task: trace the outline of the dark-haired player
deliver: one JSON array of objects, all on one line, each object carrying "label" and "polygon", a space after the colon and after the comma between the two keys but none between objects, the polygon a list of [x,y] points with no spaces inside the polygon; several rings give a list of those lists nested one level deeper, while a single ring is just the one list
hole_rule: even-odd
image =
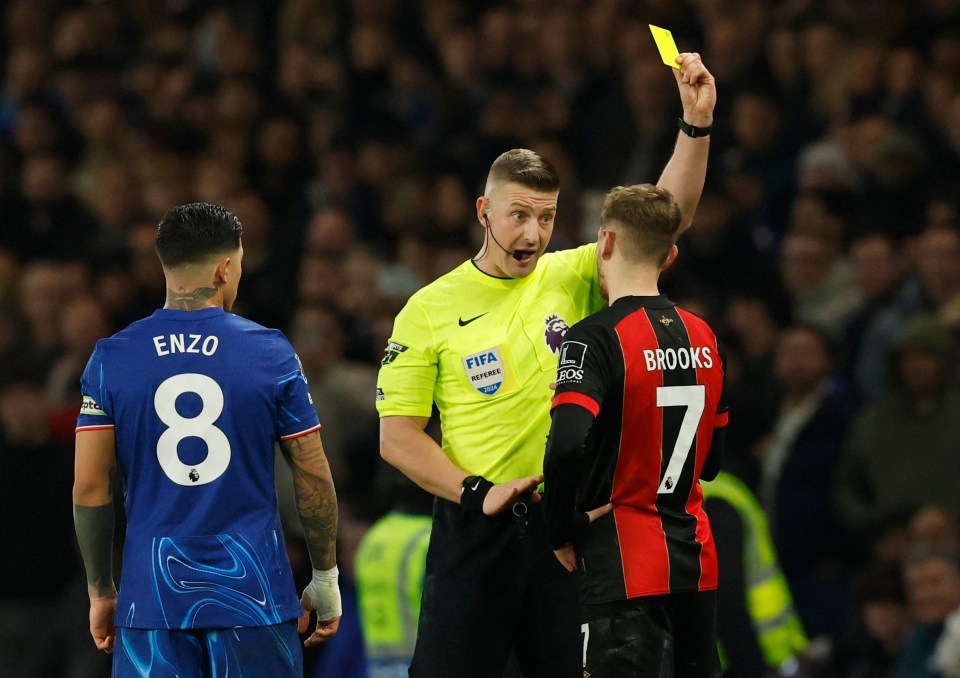
[{"label": "dark-haired player", "polygon": [[674,304],[658,290],[659,272],[677,256],[675,243],[681,222],[680,209],[668,191],[647,184],[612,189],[603,204],[597,250],[600,287],[610,306],[569,328],[561,348],[544,471],[549,490],[546,507],[549,537],[557,558],[569,572],[579,569],[583,627],[582,648],[583,676],[601,677],[712,677],[719,672],[716,643],[717,556],[698,481],[717,476],[727,414],[723,400],[724,360],[714,334],[704,321]]},{"label": "dark-haired player", "polygon": [[[574,579],[555,561],[545,537],[535,489],[542,480],[543,443],[549,428],[548,386],[554,379],[560,342],[568,326],[601,307],[594,246],[546,254],[557,207],[559,180],[551,164],[530,150],[510,150],[499,157],[490,168],[484,193],[476,202],[477,219],[485,230],[485,242],[478,255],[414,294],[397,317],[378,379],[377,405],[381,418],[381,455],[436,498],[417,642],[410,672],[415,678],[456,676],[489,678],[501,675],[512,652],[525,676],[581,677],[578,647],[578,604]],[[676,72],[684,116],[673,156],[659,180],[679,197],[685,226],[690,223],[703,186],[715,96],[714,80],[695,53],[679,57],[684,70]],[[423,431],[435,403],[441,416],[442,448]]]},{"label": "dark-haired player", "polygon": [[[164,308],[97,344],[81,380],[83,399],[77,427],[74,502],[75,527],[87,574],[90,603],[90,630],[98,649],[114,653],[114,676],[302,675],[302,655],[296,630],[306,631],[311,610],[317,611],[317,627],[305,644],[319,644],[337,632],[341,610],[335,555],[337,508],[333,482],[319,435],[320,424],[294,349],[279,331],[267,329],[230,313],[237,293],[243,255],[240,220],[221,206],[199,203],[172,208],[158,225],[156,247],[165,274],[167,294]],[[313,579],[298,601],[280,527],[274,481],[274,444],[277,439],[293,471],[299,511],[314,571]],[[114,510],[110,483],[117,465],[124,481],[127,526],[118,599],[111,569]]]}]

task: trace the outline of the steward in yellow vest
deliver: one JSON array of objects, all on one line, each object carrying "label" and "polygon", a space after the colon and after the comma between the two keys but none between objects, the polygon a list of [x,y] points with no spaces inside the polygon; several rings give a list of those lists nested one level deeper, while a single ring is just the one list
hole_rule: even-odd
[{"label": "steward in yellow vest", "polygon": [[726,675],[742,678],[760,678],[772,670],[783,676],[792,676],[798,666],[798,655],[807,646],[807,639],[794,607],[787,583],[780,569],[764,512],[754,495],[746,485],[729,472],[721,471],[714,481],[702,483],[705,509],[709,517],[717,549],[720,575],[718,594],[718,632]]},{"label": "steward in yellow vest", "polygon": [[394,510],[379,519],[364,536],[358,547],[355,563],[355,575],[358,598],[360,622],[363,635],[369,678],[406,678],[416,640],[427,548],[429,543],[432,520],[430,514],[412,514]]}]

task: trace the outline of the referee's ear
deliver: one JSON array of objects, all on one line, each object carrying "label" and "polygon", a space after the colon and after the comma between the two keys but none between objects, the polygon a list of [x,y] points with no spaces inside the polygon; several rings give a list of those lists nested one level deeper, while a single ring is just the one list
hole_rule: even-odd
[{"label": "referee's ear", "polygon": [[490,201],[485,195],[477,198],[476,204],[477,218],[481,225],[485,227],[490,225],[489,224]]}]

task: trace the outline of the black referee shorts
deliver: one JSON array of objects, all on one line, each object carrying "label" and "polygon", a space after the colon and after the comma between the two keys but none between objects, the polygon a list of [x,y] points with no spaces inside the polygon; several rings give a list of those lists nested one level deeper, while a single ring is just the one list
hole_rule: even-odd
[{"label": "black referee shorts", "polygon": [[582,678],[579,599],[576,576],[560,566],[546,539],[540,506],[531,506],[526,517],[518,518],[508,511],[494,517],[464,513],[458,505],[438,498],[434,503],[432,532],[428,553],[416,648],[409,674],[414,678],[501,678],[513,653],[524,678]]},{"label": "black referee shorts", "polygon": [[608,604],[584,606],[583,651],[584,675],[593,678],[714,678],[721,675],[719,658],[717,650],[716,591],[679,593],[640,597]]}]

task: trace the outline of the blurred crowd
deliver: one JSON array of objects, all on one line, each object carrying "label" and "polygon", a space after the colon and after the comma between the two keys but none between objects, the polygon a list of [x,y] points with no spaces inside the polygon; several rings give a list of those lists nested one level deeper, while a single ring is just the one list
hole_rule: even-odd
[{"label": "blurred crowd", "polygon": [[[72,438],[82,370],[95,342],[164,304],[163,277],[153,249],[155,225],[169,206],[200,200],[224,204],[244,223],[244,272],[236,313],[285,331],[300,354],[321,419],[341,508],[341,573],[349,586],[356,542],[396,497],[397,478],[379,459],[373,398],[377,367],[395,315],[412,292],[476,253],[483,235],[473,209],[492,159],[512,146],[533,148],[551,160],[563,178],[553,249],[594,240],[602,196],[612,185],[655,181],[672,149],[680,107],[673,77],[660,61],[646,24],[669,27],[682,51],[699,51],[719,86],[706,190],[677,262],[664,276],[664,291],[711,322],[729,349],[727,384],[731,402],[727,468],[749,483],[763,506],[798,613],[812,642],[806,654],[819,676],[960,676],[960,387],[956,367],[960,328],[960,0],[229,0],[10,0],[3,4],[0,79],[0,499],[7,542],[0,552],[0,655],[36,653],[36,676],[98,676],[104,669],[87,636],[84,589],[71,523]],[[351,675],[362,662],[347,641],[307,657],[314,675]],[[294,524],[289,531],[292,560],[304,577],[310,568]]]}]

